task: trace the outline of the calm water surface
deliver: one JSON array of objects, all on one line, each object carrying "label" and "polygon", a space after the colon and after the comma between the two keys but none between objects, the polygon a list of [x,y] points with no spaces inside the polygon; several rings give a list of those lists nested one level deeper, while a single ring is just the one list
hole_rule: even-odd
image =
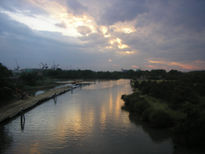
[{"label": "calm water surface", "polygon": [[57,97],[57,100],[50,100],[44,103],[30,111],[24,114],[24,117],[18,117],[4,126],[0,126],[0,153],[11,154],[25,154],[29,153],[33,154],[68,153],[76,154],[80,153],[85,154],[107,154],[111,153],[122,154],[169,154],[173,154],[173,146],[171,140],[163,135],[130,121],[128,112],[121,110],[121,106],[125,103],[121,99],[121,95],[131,93],[131,89],[129,84],[129,80],[119,80],[115,81],[102,81],[95,84],[74,90]]}]

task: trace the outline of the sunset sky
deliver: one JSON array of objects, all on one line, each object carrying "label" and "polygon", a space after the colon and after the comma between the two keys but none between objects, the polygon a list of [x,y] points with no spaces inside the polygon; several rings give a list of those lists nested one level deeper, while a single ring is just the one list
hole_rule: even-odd
[{"label": "sunset sky", "polygon": [[15,68],[17,64],[22,68],[38,68],[40,63],[46,63],[50,66],[54,64],[59,64],[62,69],[87,69],[109,71],[125,69],[167,69],[165,70],[176,69],[184,71],[205,69],[205,0],[0,0],[0,62],[11,69]]}]

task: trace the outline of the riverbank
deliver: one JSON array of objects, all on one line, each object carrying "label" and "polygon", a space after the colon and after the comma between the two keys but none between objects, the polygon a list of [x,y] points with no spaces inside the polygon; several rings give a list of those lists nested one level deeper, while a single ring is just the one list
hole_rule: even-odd
[{"label": "riverbank", "polygon": [[20,100],[17,101],[2,107],[0,110],[0,123],[2,123],[11,119],[18,115],[19,115],[24,112],[31,109],[40,104],[50,99],[55,98],[55,97],[71,90],[80,86],[86,85],[90,83],[87,83],[80,82],[73,86],[67,86],[58,88],[54,88],[46,91],[42,94],[35,96],[28,96],[24,99]]},{"label": "riverbank", "polygon": [[183,147],[196,149],[203,148],[205,144],[205,132],[204,134],[205,124],[204,99],[197,87],[195,82],[186,81],[151,81],[147,80],[147,81],[140,82],[136,80],[132,80],[131,84],[134,92],[129,95],[123,95],[122,98],[125,103],[122,109],[126,109],[129,112],[132,119],[136,119],[146,123],[152,128],[159,129],[166,129],[171,132],[170,137],[172,138],[173,142],[176,147]]},{"label": "riverbank", "polygon": [[127,110],[128,111],[133,115],[135,115],[141,120],[149,123],[150,127],[163,129],[166,128],[170,128],[175,127],[176,124],[182,122],[186,117],[187,116],[183,113],[176,110],[171,109],[166,103],[150,96],[139,94],[141,93],[135,92],[129,95],[123,95],[122,98],[124,100],[125,104],[124,103],[123,109]]}]

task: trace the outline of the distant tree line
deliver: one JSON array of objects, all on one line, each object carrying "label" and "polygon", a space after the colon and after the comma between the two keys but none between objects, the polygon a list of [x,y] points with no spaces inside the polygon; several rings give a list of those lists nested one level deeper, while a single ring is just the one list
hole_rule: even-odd
[{"label": "distant tree line", "polygon": [[[89,79],[93,80],[98,79],[117,79],[124,78],[131,79],[152,80],[171,80],[173,81],[178,80],[179,76],[181,78],[186,77],[186,73],[181,72],[176,70],[172,70],[168,72],[164,70],[153,70],[149,71],[137,70],[136,71],[132,70],[116,71],[112,72],[108,71],[103,71],[81,70],[63,70],[59,68],[56,65],[55,69],[49,69],[46,64],[42,65],[43,67],[40,69],[31,69],[28,71],[23,71],[13,72],[9,70],[4,66],[0,63],[0,71],[1,97],[5,97],[7,96],[3,93],[10,89],[14,89],[17,88],[21,90],[24,90],[25,86],[30,87],[43,84],[43,81],[46,81],[52,79],[60,80],[79,79]],[[188,72],[190,73],[189,78],[192,78],[190,79],[184,79],[186,80],[190,80],[201,81],[203,77],[200,77],[201,72]],[[201,88],[203,89],[204,85],[198,84],[197,88]],[[200,89],[198,90],[201,91]],[[8,97],[11,98],[13,97]]]}]

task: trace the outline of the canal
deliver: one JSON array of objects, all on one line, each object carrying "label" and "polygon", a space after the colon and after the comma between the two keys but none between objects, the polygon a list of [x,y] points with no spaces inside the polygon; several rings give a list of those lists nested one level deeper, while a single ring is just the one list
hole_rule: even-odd
[{"label": "canal", "polygon": [[80,88],[75,89],[60,96],[55,99],[51,99],[4,125],[0,127],[0,153],[7,154],[39,154],[43,153],[50,154],[54,153],[79,154],[109,154],[113,153],[120,154],[153,154],[174,154],[173,145],[171,139],[162,133],[155,131],[130,120],[129,113],[121,109],[121,107],[124,103],[121,99],[121,95],[131,93],[131,88],[128,80],[112,80],[110,81],[99,81],[94,84]]}]

